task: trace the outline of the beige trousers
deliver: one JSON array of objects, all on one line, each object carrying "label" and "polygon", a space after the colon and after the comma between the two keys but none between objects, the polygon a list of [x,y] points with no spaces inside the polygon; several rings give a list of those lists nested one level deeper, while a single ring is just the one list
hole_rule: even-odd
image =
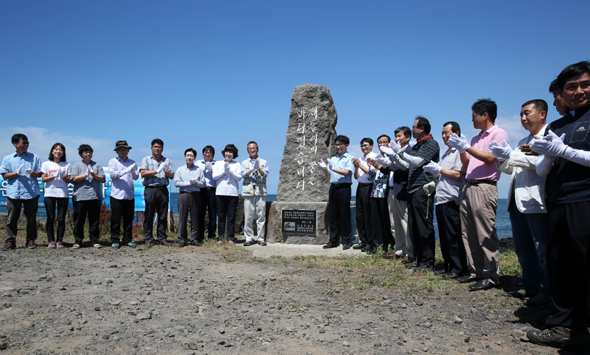
[{"label": "beige trousers", "polygon": [[396,254],[403,256],[407,255],[412,258],[414,257],[412,243],[408,231],[408,220],[407,201],[401,201],[396,198],[392,188],[389,188],[387,198],[391,228],[391,232],[394,237],[395,243]]},{"label": "beige trousers", "polygon": [[476,277],[488,279],[497,285],[499,282],[499,242],[495,225],[498,193],[496,185],[483,183],[479,184],[471,184],[467,183],[463,188],[460,210],[462,237],[466,252],[468,264],[472,272]]}]

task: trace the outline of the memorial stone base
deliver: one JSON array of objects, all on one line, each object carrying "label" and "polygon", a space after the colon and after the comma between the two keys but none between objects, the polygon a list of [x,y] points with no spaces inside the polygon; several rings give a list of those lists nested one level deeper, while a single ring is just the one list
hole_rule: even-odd
[{"label": "memorial stone base", "polygon": [[[266,241],[272,243],[305,244],[321,245],[327,243],[329,239],[329,219],[327,207],[328,202],[275,202],[271,204],[267,219],[267,234]],[[282,210],[299,210],[316,211],[316,235],[289,233],[283,233]]]}]

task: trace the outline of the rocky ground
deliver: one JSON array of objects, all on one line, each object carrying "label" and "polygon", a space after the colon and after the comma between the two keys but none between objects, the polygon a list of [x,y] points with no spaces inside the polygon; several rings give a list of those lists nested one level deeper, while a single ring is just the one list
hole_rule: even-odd
[{"label": "rocky ground", "polygon": [[[42,246],[34,250],[22,249],[0,253],[0,320],[0,354],[200,354],[465,354],[553,354],[555,349],[535,345],[521,340],[524,330],[540,326],[550,309],[529,309],[500,289],[473,293],[452,281],[436,281],[434,274],[404,275],[397,286],[353,287],[358,278],[371,278],[373,274],[367,269],[360,276],[341,268],[323,267],[311,257],[300,257],[291,250],[282,257],[280,245],[272,255],[261,246],[251,247],[252,253],[244,251],[242,246],[209,247],[162,247],[112,250],[87,248],[79,249],[49,250]],[[435,287],[416,287],[430,281]],[[342,262],[356,262],[349,257]]]}]

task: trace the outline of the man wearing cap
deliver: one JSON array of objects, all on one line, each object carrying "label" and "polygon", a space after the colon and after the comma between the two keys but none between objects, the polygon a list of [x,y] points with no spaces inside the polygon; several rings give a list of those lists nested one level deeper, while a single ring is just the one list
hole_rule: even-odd
[{"label": "man wearing cap", "polygon": [[38,200],[40,193],[37,178],[41,176],[41,166],[39,158],[34,154],[28,152],[29,142],[27,137],[23,134],[14,134],[11,139],[12,143],[16,149],[16,152],[8,155],[3,159],[0,172],[7,183],[6,189],[7,199],[8,220],[6,223],[6,243],[2,250],[10,250],[16,248],[17,225],[22,205],[27,220],[26,237],[26,246],[32,249],[36,247],[35,241],[37,236],[36,214],[38,207]]},{"label": "man wearing cap", "polygon": [[134,184],[133,180],[137,180],[139,176],[139,172],[135,161],[128,158],[128,154],[132,147],[128,145],[126,140],[118,140],[114,150],[119,155],[108,162],[109,171],[111,178],[111,193],[110,197],[111,215],[111,238],[112,248],[119,249],[120,229],[121,217],[123,220],[123,244],[132,247],[136,246],[132,239],[132,225],[134,217],[135,200],[134,199]]}]

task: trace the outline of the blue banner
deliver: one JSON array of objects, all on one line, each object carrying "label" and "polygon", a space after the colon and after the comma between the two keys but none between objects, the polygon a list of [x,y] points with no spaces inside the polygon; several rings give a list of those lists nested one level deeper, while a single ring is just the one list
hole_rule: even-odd
[{"label": "blue banner", "polygon": [[[141,175],[138,179],[134,181],[135,211],[145,211],[145,203],[143,193],[144,192],[143,179]],[[104,170],[106,177],[106,182],[102,186],[104,198],[103,202],[110,205],[111,179],[107,166]],[[2,210],[6,210],[7,202],[6,189],[8,182],[0,177],[0,207]],[[39,178],[38,181],[40,190],[39,207],[44,207],[44,184]],[[70,200],[71,200],[73,193],[73,183],[68,184]],[[168,188],[170,192],[170,184]]]}]

